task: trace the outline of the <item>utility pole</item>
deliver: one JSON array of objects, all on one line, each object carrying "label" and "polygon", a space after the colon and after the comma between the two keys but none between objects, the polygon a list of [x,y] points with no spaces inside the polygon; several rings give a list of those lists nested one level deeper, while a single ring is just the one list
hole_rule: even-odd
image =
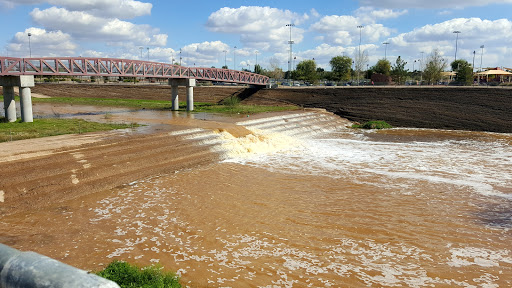
[{"label": "utility pole", "polygon": [[288,71],[289,84],[290,83],[291,85],[291,79],[292,61],[292,46],[294,43],[294,41],[292,41],[292,27],[296,25],[292,23],[289,24],[286,24],[287,27],[290,27],[290,39],[288,42],[289,46],[290,44],[289,53]]},{"label": "utility pole", "polygon": [[458,35],[462,32],[458,31],[454,31],[452,32],[456,34],[456,42],[455,57],[455,61],[457,60],[457,56],[458,42]]},{"label": "utility pole", "polygon": [[383,45],[385,45],[385,60],[387,60],[387,45],[391,44],[388,42],[384,42]]},{"label": "utility pole", "polygon": [[358,87],[360,84],[360,71],[358,71],[362,68],[360,66],[364,63],[360,63],[362,62],[361,55],[361,49],[362,33],[362,29],[365,26],[359,25],[357,27],[360,31],[360,38],[358,52],[358,58],[357,62],[359,63],[356,63],[357,75]]}]

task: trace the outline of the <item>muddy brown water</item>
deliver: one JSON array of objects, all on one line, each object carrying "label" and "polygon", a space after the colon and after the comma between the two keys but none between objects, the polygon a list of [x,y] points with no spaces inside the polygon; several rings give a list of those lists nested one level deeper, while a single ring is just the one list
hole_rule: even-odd
[{"label": "muddy brown water", "polygon": [[[141,111],[133,112],[111,111],[112,119],[131,121],[144,121],[161,130],[146,132],[160,139],[142,138],[159,143],[169,141],[216,156],[205,162],[137,178],[111,188],[91,193],[78,193],[72,200],[58,201],[3,216],[0,222],[0,241],[23,250],[33,250],[84,269],[99,270],[113,260],[124,260],[141,265],[158,264],[181,275],[183,285],[192,287],[512,287],[512,134],[422,129],[393,129],[385,131],[359,131],[345,128],[351,123],[332,114],[316,111],[304,111],[274,114],[257,117],[218,118],[214,115],[197,115],[195,119],[165,115],[161,112]],[[62,153],[74,153],[73,160],[91,171],[116,170],[122,164],[107,161],[90,147],[80,147]],[[75,178],[66,174],[69,185],[86,185],[89,174],[74,171]],[[166,149],[145,158],[122,160],[142,165],[145,160],[158,163],[159,154],[164,162]],[[233,137],[234,125],[241,127],[238,137]],[[93,118],[102,119],[103,115],[86,115]]]}]

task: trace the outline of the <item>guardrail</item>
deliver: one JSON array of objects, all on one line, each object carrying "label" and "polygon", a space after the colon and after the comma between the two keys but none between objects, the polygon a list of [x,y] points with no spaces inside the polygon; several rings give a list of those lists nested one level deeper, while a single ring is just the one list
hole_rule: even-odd
[{"label": "guardrail", "polygon": [[0,243],[0,287],[5,288],[97,288],[120,288],[117,284],[111,281],[87,272],[34,252],[22,252]]},{"label": "guardrail", "polygon": [[169,78],[190,78],[201,80],[228,82],[258,85],[265,85],[270,81],[268,77],[254,73],[243,71],[216,68],[186,67],[164,63],[125,59],[107,58],[69,57],[23,58],[0,57],[0,76],[34,75],[55,76],[96,76],[119,77]]}]

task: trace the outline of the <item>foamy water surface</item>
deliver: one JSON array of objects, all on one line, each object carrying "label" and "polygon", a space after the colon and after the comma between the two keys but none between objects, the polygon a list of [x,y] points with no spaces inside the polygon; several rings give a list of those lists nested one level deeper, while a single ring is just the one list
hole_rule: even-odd
[{"label": "foamy water surface", "polygon": [[374,131],[362,132],[346,128],[347,122],[332,115],[321,113],[304,113],[237,123],[254,132],[243,139],[199,129],[175,133],[224,154],[224,162],[207,167],[151,178],[114,190],[113,195],[98,202],[96,207],[91,209],[91,221],[100,225],[108,223],[114,227],[109,237],[112,247],[106,256],[110,259],[126,259],[143,263],[156,263],[178,272],[189,287],[496,287],[512,287],[512,189],[512,135],[479,134],[476,138],[470,131],[456,136],[430,137],[440,132],[435,130],[405,129],[386,134]]}]

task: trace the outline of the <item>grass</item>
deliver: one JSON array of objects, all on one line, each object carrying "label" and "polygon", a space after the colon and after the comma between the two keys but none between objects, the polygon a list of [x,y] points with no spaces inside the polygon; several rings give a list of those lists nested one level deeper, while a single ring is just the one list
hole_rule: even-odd
[{"label": "grass", "polygon": [[363,124],[356,124],[352,125],[352,128],[369,129],[387,129],[392,128],[392,126],[384,121],[369,121]]},{"label": "grass", "polygon": [[111,124],[92,122],[79,119],[34,119],[34,122],[30,123],[25,123],[18,121],[10,123],[5,121],[5,118],[0,118],[0,142],[5,142],[26,139],[60,135],[67,134],[77,134],[89,132],[113,130],[114,129],[123,129],[138,126],[133,124]]},{"label": "grass", "polygon": [[168,272],[164,272],[158,267],[152,266],[141,268],[122,261],[113,261],[103,270],[95,274],[117,283],[122,288],[142,287],[147,288],[176,288],[181,287],[178,276],[173,273]]},{"label": "grass", "polygon": [[[171,110],[171,101],[159,100],[116,99],[92,98],[66,97],[54,97],[52,98],[34,98],[32,99],[34,103],[57,103],[73,105],[90,105],[99,106],[122,107],[142,109],[163,110]],[[198,102],[194,102],[194,112],[215,113],[242,114],[252,114],[266,112],[274,112],[292,110],[298,109],[296,106],[271,106],[249,105],[242,105],[237,97],[230,97],[221,104]],[[178,111],[186,111],[186,102],[180,102],[181,109]]]}]

